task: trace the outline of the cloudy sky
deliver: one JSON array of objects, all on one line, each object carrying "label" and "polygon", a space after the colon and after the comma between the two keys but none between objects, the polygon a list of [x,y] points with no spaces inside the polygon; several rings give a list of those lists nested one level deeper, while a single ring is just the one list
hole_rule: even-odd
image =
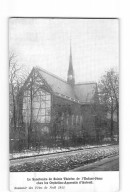
[{"label": "cloudy sky", "polygon": [[98,81],[103,73],[112,67],[117,68],[119,64],[119,21],[116,19],[30,19],[19,19],[21,18],[13,19],[13,18],[9,20],[9,48],[10,52],[14,52],[17,57],[17,61],[21,64],[25,65],[30,69],[34,66],[38,66],[66,80],[67,76],[67,72],[69,63],[70,45],[71,44],[73,64],[75,75],[76,82],[94,81]]}]

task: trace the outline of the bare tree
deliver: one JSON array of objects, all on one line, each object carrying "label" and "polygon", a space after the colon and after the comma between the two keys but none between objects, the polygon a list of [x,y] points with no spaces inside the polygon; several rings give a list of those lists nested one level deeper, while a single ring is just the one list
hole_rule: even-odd
[{"label": "bare tree", "polygon": [[16,56],[15,57],[14,53],[11,53],[9,57],[9,89],[10,105],[10,119],[12,124],[13,122],[14,132],[16,129],[16,120],[17,122],[16,118],[17,114],[16,113],[16,101],[17,89],[18,75],[17,75],[20,69],[21,68],[17,65]]},{"label": "bare tree", "polygon": [[105,106],[107,110],[110,114],[111,118],[111,137],[113,137],[113,121],[114,113],[116,113],[117,117],[117,130],[119,127],[119,74],[112,69],[110,71],[106,72],[106,73],[101,79],[99,83],[100,102],[105,105]]},{"label": "bare tree", "polygon": [[[44,134],[46,134],[46,141],[47,139],[48,134],[49,133],[45,132],[45,127],[46,129],[48,125],[49,126],[50,121],[48,121],[50,117],[51,114],[50,111],[51,102],[48,107],[46,103],[48,101],[52,102],[51,101],[51,99],[47,100],[47,97],[50,97],[50,93],[48,91],[48,87],[46,86],[41,78],[41,75],[37,72],[38,71],[34,68],[31,72],[26,81],[23,87],[23,91],[24,109],[23,108],[24,113],[22,113],[27,134],[27,140],[28,148],[30,148],[30,146],[37,146],[40,150],[40,144],[44,144],[45,142],[43,135]],[[43,130],[39,132],[39,129],[41,129]]]},{"label": "bare tree", "polygon": [[28,73],[24,66],[19,64],[17,61],[17,57],[12,51],[9,56],[9,102],[10,124],[10,133],[13,134],[13,139],[16,134],[18,124],[19,120],[19,110],[18,104],[19,106],[19,101],[21,101],[21,98],[19,94],[22,86],[25,81],[27,77]]}]

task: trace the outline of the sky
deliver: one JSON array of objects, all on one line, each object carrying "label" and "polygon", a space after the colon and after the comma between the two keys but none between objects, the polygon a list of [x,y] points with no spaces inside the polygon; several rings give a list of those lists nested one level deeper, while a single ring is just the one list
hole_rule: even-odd
[{"label": "sky", "polygon": [[22,65],[26,66],[31,71],[32,67],[38,66],[66,80],[69,63],[70,49],[70,44],[71,46],[73,67],[74,70],[76,83],[79,82],[91,82],[93,81],[98,82],[104,73],[111,68],[115,68],[118,69],[119,63],[119,23],[118,19],[65,19],[25,18],[11,18],[9,21],[9,52],[14,53],[17,57],[17,62]]}]

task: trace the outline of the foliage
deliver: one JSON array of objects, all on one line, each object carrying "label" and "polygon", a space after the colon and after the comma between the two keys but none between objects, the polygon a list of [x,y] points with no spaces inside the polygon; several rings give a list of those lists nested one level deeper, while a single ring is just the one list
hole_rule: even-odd
[{"label": "foliage", "polygon": [[65,154],[59,157],[50,157],[44,160],[40,160],[36,162],[30,162],[19,165],[11,166],[10,169],[11,172],[41,172],[50,171],[48,172],[57,171],[67,171],[83,165],[86,164],[94,162],[103,158],[107,157],[111,155],[117,155],[119,151],[119,147],[117,146],[111,146],[107,148],[103,148],[93,149],[91,151],[85,150],[81,152],[82,151],[75,152],[75,154]]},{"label": "foliage", "polygon": [[101,79],[98,86],[99,87],[100,103],[104,105],[108,113],[110,113],[111,119],[111,136],[113,136],[113,119],[115,112],[117,116],[117,125],[119,122],[119,76],[118,72],[115,72],[112,68],[111,70],[106,72],[106,73]]}]

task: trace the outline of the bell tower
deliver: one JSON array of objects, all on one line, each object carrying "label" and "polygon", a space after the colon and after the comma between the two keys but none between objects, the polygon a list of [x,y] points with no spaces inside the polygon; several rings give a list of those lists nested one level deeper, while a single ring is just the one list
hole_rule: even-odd
[{"label": "bell tower", "polygon": [[71,45],[70,47],[70,51],[69,64],[68,72],[67,79],[68,84],[71,84],[69,85],[74,86],[75,82],[74,72],[73,69],[72,58]]}]

